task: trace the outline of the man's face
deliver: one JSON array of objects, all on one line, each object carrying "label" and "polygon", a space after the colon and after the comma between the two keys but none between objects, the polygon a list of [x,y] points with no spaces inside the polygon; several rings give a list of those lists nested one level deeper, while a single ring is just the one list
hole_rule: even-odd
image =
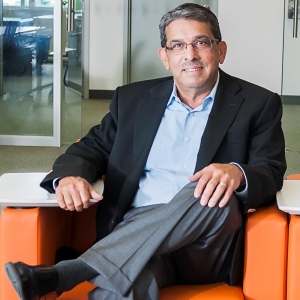
[{"label": "man's face", "polygon": [[[187,49],[179,53],[172,50],[167,50],[164,48],[159,48],[159,56],[166,68],[171,71],[176,85],[179,91],[184,91],[186,92],[193,91],[197,93],[204,93],[211,90],[217,78],[219,63],[223,63],[225,58],[227,47],[225,42],[221,42],[218,44],[213,42],[211,49],[205,50],[198,50],[191,45],[187,45]],[[205,37],[211,39],[215,39],[208,23],[191,20],[180,19],[172,22],[166,27],[167,47],[171,42],[178,41],[189,43],[193,42],[200,37]]]}]

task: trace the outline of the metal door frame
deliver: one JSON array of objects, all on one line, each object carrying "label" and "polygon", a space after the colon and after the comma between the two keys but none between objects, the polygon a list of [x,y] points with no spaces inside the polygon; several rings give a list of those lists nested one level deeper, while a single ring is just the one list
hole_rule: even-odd
[{"label": "metal door frame", "polygon": [[126,0],[128,1],[124,1],[124,8],[123,37],[124,37],[123,42],[123,84],[126,84],[131,82],[131,35],[132,13],[132,0]]}]

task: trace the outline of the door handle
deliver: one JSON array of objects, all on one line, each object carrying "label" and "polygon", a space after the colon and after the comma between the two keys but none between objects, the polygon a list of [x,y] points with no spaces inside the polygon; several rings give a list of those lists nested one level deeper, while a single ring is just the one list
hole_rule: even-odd
[{"label": "door handle", "polygon": [[74,0],[68,0],[68,13],[67,30],[68,32],[73,31],[74,31],[74,23],[75,13]]},{"label": "door handle", "polygon": [[294,11],[293,28],[293,38],[297,38],[298,36],[298,12],[299,4],[299,0],[294,0]]}]

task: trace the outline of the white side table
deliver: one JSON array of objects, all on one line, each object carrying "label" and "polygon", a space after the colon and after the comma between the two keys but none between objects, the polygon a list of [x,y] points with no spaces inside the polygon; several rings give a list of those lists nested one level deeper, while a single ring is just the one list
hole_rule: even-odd
[{"label": "white side table", "polygon": [[282,190],[277,193],[277,201],[279,209],[284,211],[290,214],[295,214],[300,215],[300,180],[284,180],[284,182]]},{"label": "white side table", "polygon": [[[58,206],[55,194],[49,194],[47,191],[40,187],[40,183],[47,174],[48,173],[4,173],[0,178],[0,205],[4,206],[15,207],[42,207],[40,206],[49,207]],[[104,185],[102,180],[98,180],[93,186],[98,193],[102,194]],[[91,199],[91,203],[95,203],[99,201]]]}]

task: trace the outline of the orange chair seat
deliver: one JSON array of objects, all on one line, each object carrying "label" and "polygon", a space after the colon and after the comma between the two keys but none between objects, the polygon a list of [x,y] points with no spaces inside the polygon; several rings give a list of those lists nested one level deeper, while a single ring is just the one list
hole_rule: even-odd
[{"label": "orange chair seat", "polygon": [[244,300],[242,289],[236,286],[229,286],[224,283],[219,283],[217,284],[202,285],[188,286],[173,286],[165,288],[160,291],[160,300],[201,300],[205,299],[214,300]]},{"label": "orange chair seat", "polygon": [[[216,300],[244,300],[242,289],[238,287],[234,286],[229,286],[224,283],[220,283],[216,284],[205,285],[185,286],[173,286],[165,288],[160,291],[160,300],[201,300],[205,299]],[[88,300],[88,295],[87,297],[88,292],[92,290],[95,286],[87,282],[86,282],[79,285],[71,291],[64,293],[59,297],[59,300]]]},{"label": "orange chair seat", "polygon": [[88,292],[89,292],[96,287],[95,286],[87,282],[85,282],[81,284],[75,287],[75,288],[68,292],[63,293],[58,299],[61,300],[88,300]]}]

